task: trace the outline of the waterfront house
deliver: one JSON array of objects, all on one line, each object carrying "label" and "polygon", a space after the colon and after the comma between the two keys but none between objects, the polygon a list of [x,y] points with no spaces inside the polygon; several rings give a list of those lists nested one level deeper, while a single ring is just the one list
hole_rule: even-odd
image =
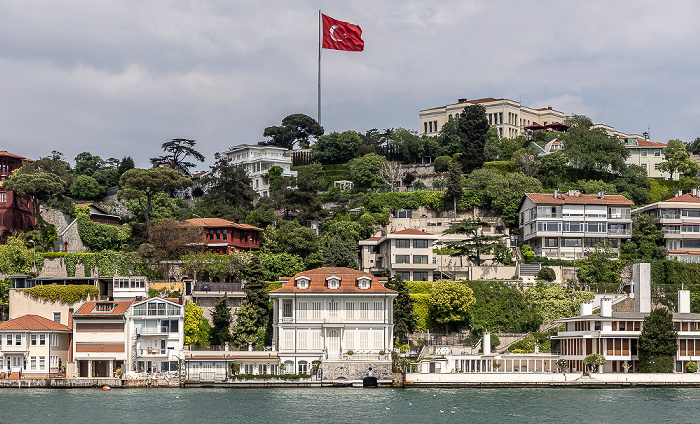
[{"label": "waterfront house", "polygon": [[129,353],[127,369],[131,371],[144,372],[174,372],[179,370],[179,357],[183,348],[184,340],[184,307],[181,299],[152,298],[143,300],[137,300],[132,303],[127,315],[128,331]]},{"label": "waterfront house", "polygon": [[357,380],[369,375],[380,378],[391,378],[390,352],[393,348],[393,301],[398,293],[385,287],[385,281],[364,272],[342,267],[325,267],[298,273],[290,278],[281,278],[282,287],[270,292],[273,303],[273,349],[278,352],[282,368],[284,373],[314,374],[315,368],[321,370],[324,379],[341,379]]},{"label": "waterfront house", "polygon": [[40,316],[29,314],[0,323],[0,338],[1,368],[3,376],[11,378],[28,377],[34,378],[56,376],[61,372],[61,367],[68,362],[70,349],[71,329],[67,326]]},{"label": "waterfront house", "polygon": [[262,351],[246,350],[240,350],[227,345],[218,347],[222,350],[209,350],[213,347],[207,347],[207,350],[199,350],[195,347],[187,346],[183,354],[184,371],[182,374],[186,382],[200,383],[205,382],[221,382],[225,381],[234,374],[231,368],[236,368],[239,375],[276,375],[280,373],[280,364],[277,352],[269,350]]},{"label": "waterfront house", "polygon": [[127,315],[133,301],[86,301],[72,316],[73,320],[72,327],[74,336],[73,351],[74,363],[68,373],[68,377],[112,377],[117,369],[123,370],[129,358],[127,342],[128,338]]}]

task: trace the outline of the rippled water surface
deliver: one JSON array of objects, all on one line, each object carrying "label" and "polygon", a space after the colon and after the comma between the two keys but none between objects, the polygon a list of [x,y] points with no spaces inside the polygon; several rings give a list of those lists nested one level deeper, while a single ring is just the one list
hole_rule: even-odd
[{"label": "rippled water surface", "polygon": [[0,422],[25,423],[245,423],[348,423],[355,422],[418,423],[576,423],[580,422],[603,423],[647,423],[658,422],[691,423],[700,422],[700,389],[425,389],[298,388],[294,389],[114,389],[108,392],[97,389],[0,389]]}]

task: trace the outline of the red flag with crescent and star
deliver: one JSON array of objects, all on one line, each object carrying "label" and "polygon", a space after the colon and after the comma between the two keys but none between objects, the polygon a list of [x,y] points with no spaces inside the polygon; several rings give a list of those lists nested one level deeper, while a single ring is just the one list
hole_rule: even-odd
[{"label": "red flag with crescent and star", "polygon": [[322,24],[323,30],[322,47],[325,49],[331,49],[349,51],[364,51],[364,42],[361,37],[362,31],[358,25],[336,20],[322,13]]}]

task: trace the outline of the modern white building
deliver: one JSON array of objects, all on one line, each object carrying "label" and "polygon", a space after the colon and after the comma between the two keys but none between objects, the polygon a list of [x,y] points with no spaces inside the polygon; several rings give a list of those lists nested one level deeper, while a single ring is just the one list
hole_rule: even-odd
[{"label": "modern white building", "polygon": [[451,119],[458,117],[465,107],[476,104],[482,105],[486,110],[486,115],[489,121],[489,125],[495,125],[498,129],[500,137],[514,138],[525,133],[525,127],[535,124],[546,125],[563,122],[565,118],[564,113],[549,108],[532,108],[524,106],[514,100],[487,98],[469,100],[459,98],[457,103],[423,110],[419,112],[420,124],[419,131],[421,135],[437,136],[443,125]]},{"label": "modern white building", "polygon": [[380,237],[374,237],[360,241],[362,268],[365,272],[378,276],[382,274],[387,270],[394,274],[400,275],[404,281],[432,281],[434,272],[439,267],[434,259],[433,247],[434,243],[439,237],[424,231],[412,229],[399,230]]},{"label": "modern white building", "polygon": [[312,374],[317,369],[321,370],[324,379],[360,380],[368,376],[386,380],[391,378],[391,358],[390,353],[393,348],[393,301],[398,293],[385,287],[383,282],[367,273],[347,268],[330,268],[326,267],[300,272],[290,278],[280,279],[284,286],[269,293],[273,303],[273,351],[277,352],[284,373]]},{"label": "modern white building", "polygon": [[633,210],[631,215],[636,216],[640,214],[652,214],[655,222],[664,234],[665,246],[668,251],[668,258],[686,262],[700,262],[700,189],[694,189],[689,193],[683,194],[681,190],[676,197],[663,201],[650,204]]},{"label": "modern white building", "polygon": [[243,144],[232,148],[223,154],[231,160],[231,164],[243,166],[252,180],[252,184],[253,188],[259,195],[264,197],[269,195],[269,182],[262,176],[268,172],[272,166],[277,166],[282,168],[282,177],[297,177],[297,172],[291,170],[292,164],[292,159],[291,155],[285,155],[288,149],[272,146],[248,145]]},{"label": "modern white building", "polygon": [[129,310],[128,319],[128,336],[130,340],[130,355],[128,369],[132,371],[145,372],[163,372],[178,371],[178,360],[183,349],[184,339],[184,306],[170,299],[158,298],[152,298],[134,302]]},{"label": "modern white building", "polygon": [[622,242],[631,238],[631,227],[632,223],[630,207],[634,204],[622,195],[609,195],[602,193],[595,195],[582,194],[574,189],[564,194],[556,191],[552,194],[526,193],[520,205],[520,227],[523,231],[523,240],[533,248],[537,256],[562,259],[573,259],[586,257],[586,248],[591,248],[603,240],[608,240],[614,249],[618,249]]}]

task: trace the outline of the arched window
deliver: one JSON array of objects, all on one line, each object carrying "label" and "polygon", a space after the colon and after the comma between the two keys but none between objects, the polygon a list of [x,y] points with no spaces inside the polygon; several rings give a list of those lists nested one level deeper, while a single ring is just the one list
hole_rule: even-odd
[{"label": "arched window", "polygon": [[294,371],[294,362],[290,360],[284,362],[285,367],[284,372],[286,374],[292,374]]},{"label": "arched window", "polygon": [[308,374],[308,365],[307,361],[299,361],[298,366],[298,374]]}]

